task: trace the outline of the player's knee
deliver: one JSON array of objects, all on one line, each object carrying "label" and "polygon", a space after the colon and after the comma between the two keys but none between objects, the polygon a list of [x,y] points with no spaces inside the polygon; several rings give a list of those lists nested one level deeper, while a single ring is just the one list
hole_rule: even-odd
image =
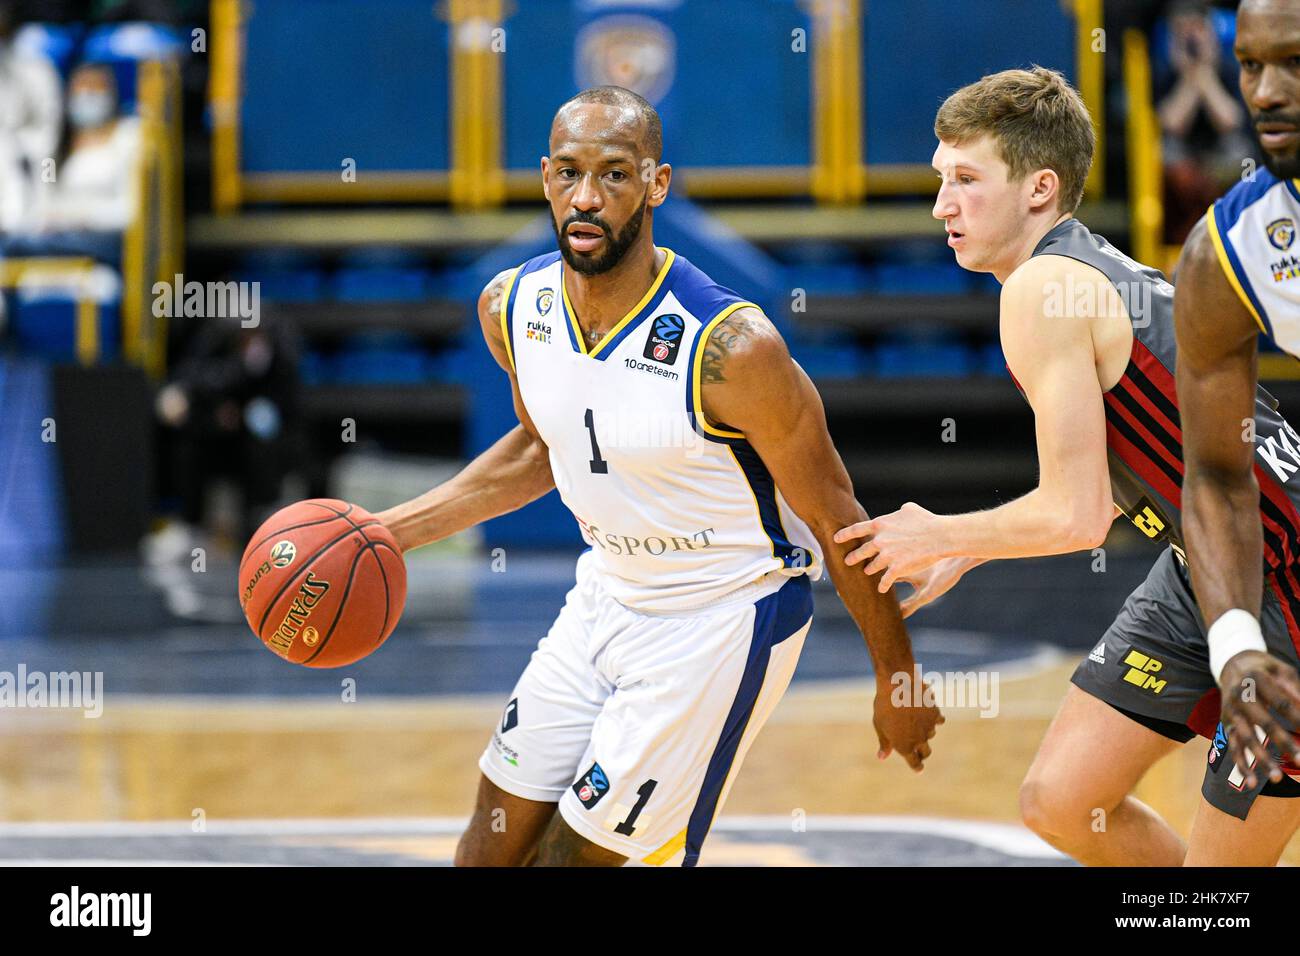
[{"label": "player's knee", "polygon": [[1030,775],[1022,782],[1019,792],[1019,808],[1021,818],[1026,827],[1050,842],[1068,838],[1086,831],[1088,826],[1088,811],[1084,805],[1087,801],[1080,801],[1070,788],[1057,781],[1038,775]]}]

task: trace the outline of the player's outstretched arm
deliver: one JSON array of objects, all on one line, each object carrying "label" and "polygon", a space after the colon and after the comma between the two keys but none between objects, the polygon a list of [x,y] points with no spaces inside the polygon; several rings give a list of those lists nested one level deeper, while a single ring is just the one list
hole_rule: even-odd
[{"label": "player's outstretched arm", "polygon": [[875,720],[882,760],[894,749],[917,771],[930,754],[929,742],[943,718],[936,707],[896,706],[892,701],[892,675],[902,675],[909,682],[916,678],[912,647],[894,594],[877,592],[874,582],[844,565],[844,548],[832,540],[836,529],[867,516],[854,496],[850,478],[830,438],[820,397],[809,378],[791,357],[777,330],[757,309],[748,307],[737,310],[716,326],[706,344],[701,369],[703,411],[711,424],[742,432],[767,467],[786,502],[816,535],[836,589],[864,636],[877,673]]},{"label": "player's outstretched arm", "polygon": [[1253,470],[1255,447],[1253,422],[1257,382],[1257,327],[1245,306],[1234,293],[1221,266],[1204,219],[1188,237],[1177,273],[1175,312],[1178,352],[1176,375],[1184,448],[1183,519],[1194,590],[1210,633],[1211,666],[1222,690],[1222,718],[1233,758],[1252,787],[1256,780],[1247,753],[1261,761],[1255,767],[1279,779],[1281,774],[1251,728],[1256,725],[1284,747],[1292,741],[1268,712],[1270,707],[1300,716],[1300,682],[1293,667],[1267,653],[1258,623],[1263,585],[1263,535],[1259,507],[1259,487]]},{"label": "player's outstretched arm", "polygon": [[488,519],[516,510],[544,495],[555,486],[547,450],[525,408],[506,345],[500,317],[505,289],[514,271],[510,270],[498,274],[484,289],[478,301],[478,314],[484,338],[496,361],[509,376],[515,409],[520,423],[454,477],[421,496],[375,515],[391,531],[403,552],[440,540]]},{"label": "player's outstretched arm", "polygon": [[1001,298],[1001,339],[1007,362],[1034,410],[1040,484],[1032,492],[994,509],[958,515],[934,515],[915,503],[907,503],[897,512],[843,529],[836,537],[841,541],[870,538],[847,557],[850,564],[866,563],[867,574],[880,574],[881,589],[922,574],[931,566],[957,558],[992,560],[1059,554],[1097,547],[1104,541],[1115,513],[1108,470],[1104,402],[1099,382],[1089,314],[1079,314],[1071,301],[1063,311],[1046,309],[1049,295],[1059,298],[1073,272],[1073,287],[1093,286],[1099,291],[1093,298],[1110,315],[1124,316],[1123,303],[1103,275],[1089,266],[1056,255],[1031,258],[1006,281]]}]

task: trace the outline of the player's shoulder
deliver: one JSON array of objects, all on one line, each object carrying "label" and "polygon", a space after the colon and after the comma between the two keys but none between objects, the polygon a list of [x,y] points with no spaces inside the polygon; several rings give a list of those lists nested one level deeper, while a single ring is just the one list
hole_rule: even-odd
[{"label": "player's shoulder", "polygon": [[1046,252],[1032,256],[1014,270],[1003,284],[1000,296],[1001,309],[1004,315],[1024,311],[1038,312],[1041,308],[1069,292],[1070,282],[1099,281],[1109,285],[1104,274],[1095,266],[1068,255]]},{"label": "player's shoulder", "polygon": [[560,260],[560,254],[557,250],[531,258],[520,264],[499,271],[482,289],[479,300],[480,312],[486,315],[498,315],[505,302],[505,298],[521,279],[555,264]]},{"label": "player's shoulder", "polygon": [[[1213,203],[1209,214],[1215,219],[1213,224],[1223,233],[1231,230],[1242,217],[1272,196],[1287,193],[1288,189],[1286,182],[1277,178],[1266,167],[1254,171],[1252,176],[1239,182]],[[1293,194],[1287,197],[1294,200]]]},{"label": "player's shoulder", "polygon": [[761,315],[761,309],[749,299],[737,292],[716,282],[684,256],[673,253],[671,293],[684,310],[706,325],[726,313],[727,317],[741,310],[757,312]]}]

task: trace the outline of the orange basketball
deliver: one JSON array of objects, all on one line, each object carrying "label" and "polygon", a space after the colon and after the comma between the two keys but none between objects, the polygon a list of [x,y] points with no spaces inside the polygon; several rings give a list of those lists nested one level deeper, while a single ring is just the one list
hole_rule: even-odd
[{"label": "orange basketball", "polygon": [[249,625],[268,648],[290,662],[311,667],[337,667],[353,663],[376,650],[392,632],[403,610],[406,594],[406,571],[403,558],[391,533],[374,516],[358,506],[334,499],[313,499],[292,504],[271,516],[256,532],[241,558],[239,577],[240,603]]}]

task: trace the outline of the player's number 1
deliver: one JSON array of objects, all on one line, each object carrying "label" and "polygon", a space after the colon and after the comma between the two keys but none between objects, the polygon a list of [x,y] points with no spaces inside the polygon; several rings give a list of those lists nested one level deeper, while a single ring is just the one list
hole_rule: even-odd
[{"label": "player's number 1", "polygon": [[585,424],[589,432],[593,459],[589,462],[592,473],[597,474],[608,474],[608,463],[602,458],[595,431],[593,411],[589,408],[585,412]]}]

